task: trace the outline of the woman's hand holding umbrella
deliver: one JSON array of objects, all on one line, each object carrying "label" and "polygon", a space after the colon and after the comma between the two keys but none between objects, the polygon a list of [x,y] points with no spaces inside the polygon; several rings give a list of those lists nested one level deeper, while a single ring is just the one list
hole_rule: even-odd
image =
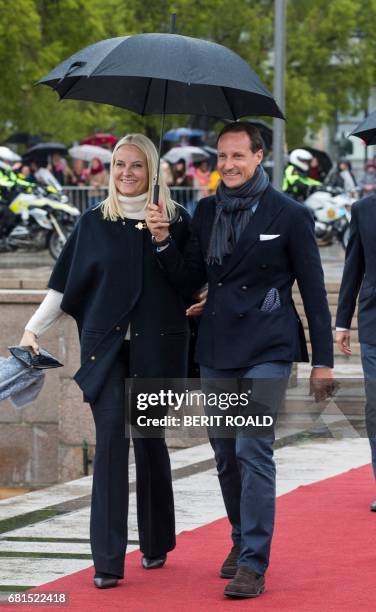
[{"label": "woman's hand holding umbrella", "polygon": [[163,210],[161,202],[159,205],[153,204],[149,204],[148,209],[146,216],[146,223],[151,233],[154,237],[157,242],[161,242],[169,237],[169,229],[170,223]]}]

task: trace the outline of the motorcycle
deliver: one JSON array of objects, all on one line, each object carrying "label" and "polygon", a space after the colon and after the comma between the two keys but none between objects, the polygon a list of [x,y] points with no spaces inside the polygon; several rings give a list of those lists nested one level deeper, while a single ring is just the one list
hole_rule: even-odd
[{"label": "motorcycle", "polygon": [[331,245],[335,239],[346,249],[349,240],[351,213],[351,209],[352,205],[356,200],[344,192],[335,188],[323,187],[308,196],[304,203],[312,213],[315,224],[315,232],[316,238],[319,244]]},{"label": "motorcycle", "polygon": [[27,191],[16,185],[10,189],[4,190],[0,193],[2,213],[0,219],[0,252],[7,252],[22,249],[33,251],[43,250],[47,248],[54,259],[58,258],[67,239],[74,227],[80,212],[77,208],[69,204],[66,197],[53,189],[31,184]]}]

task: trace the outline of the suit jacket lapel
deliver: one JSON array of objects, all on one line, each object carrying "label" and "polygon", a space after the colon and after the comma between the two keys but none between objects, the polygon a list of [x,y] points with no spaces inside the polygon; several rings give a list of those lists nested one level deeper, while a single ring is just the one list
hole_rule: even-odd
[{"label": "suit jacket lapel", "polygon": [[220,276],[222,278],[230,273],[242,259],[247,252],[259,241],[260,234],[265,233],[268,228],[279,213],[283,207],[282,203],[277,201],[275,197],[273,188],[269,186],[264,193],[254,214],[251,218],[249,223],[244,230],[237,243],[232,254],[221,271]]}]

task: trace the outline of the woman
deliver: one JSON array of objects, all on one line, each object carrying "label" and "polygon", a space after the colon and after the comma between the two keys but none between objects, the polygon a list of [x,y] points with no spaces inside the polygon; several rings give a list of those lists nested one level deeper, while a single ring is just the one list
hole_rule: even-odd
[{"label": "woman", "polygon": [[[125,378],[134,378],[145,392],[146,379],[180,378],[185,375],[187,363],[188,328],[184,303],[166,279],[153,253],[151,238],[144,222],[147,204],[151,201],[157,169],[157,152],[152,142],[142,134],[124,136],[117,144],[112,156],[108,198],[99,205],[85,211],[67,242],[50,278],[48,295],[28,324],[20,345],[30,345],[38,352],[38,336],[64,312],[74,317],[79,330],[81,346],[81,367],[75,377],[92,409],[96,430],[96,449],[93,479],[91,522],[91,543],[95,570],[94,584],[99,588],[115,586],[123,574],[127,537],[129,428],[134,433],[125,406],[126,397]],[[150,437],[133,437],[137,478],[137,507],[140,547],[143,554],[142,564],[145,569],[160,567],[165,563],[167,552],[175,547],[174,509],[169,458],[163,434]],[[188,236],[188,214],[171,200],[169,191],[160,172],[161,205],[171,222],[171,232],[179,248],[183,248]]]},{"label": "woman", "polygon": [[93,188],[89,193],[89,205],[90,207],[94,206],[99,203],[103,199],[104,191],[108,186],[109,178],[108,173],[100,159],[94,158],[90,161],[89,170],[87,177],[87,185]]}]

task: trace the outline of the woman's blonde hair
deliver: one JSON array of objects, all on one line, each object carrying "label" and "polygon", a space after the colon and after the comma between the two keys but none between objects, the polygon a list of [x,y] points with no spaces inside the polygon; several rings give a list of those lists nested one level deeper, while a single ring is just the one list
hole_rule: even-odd
[{"label": "woman's blonde hair", "polygon": [[[108,196],[100,205],[104,219],[115,221],[124,217],[119,204],[118,195],[114,180],[113,171],[116,160],[116,154],[121,147],[127,145],[135,145],[143,152],[146,158],[149,176],[148,191],[146,206],[153,201],[153,191],[156,181],[158,158],[158,154],[155,146],[151,140],[142,134],[129,134],[118,141],[113,151],[111,161],[109,184],[109,192]],[[160,168],[159,175],[160,197],[168,217],[170,219],[174,217],[176,210],[176,204],[172,201],[169,189],[165,180],[161,167]]]}]

